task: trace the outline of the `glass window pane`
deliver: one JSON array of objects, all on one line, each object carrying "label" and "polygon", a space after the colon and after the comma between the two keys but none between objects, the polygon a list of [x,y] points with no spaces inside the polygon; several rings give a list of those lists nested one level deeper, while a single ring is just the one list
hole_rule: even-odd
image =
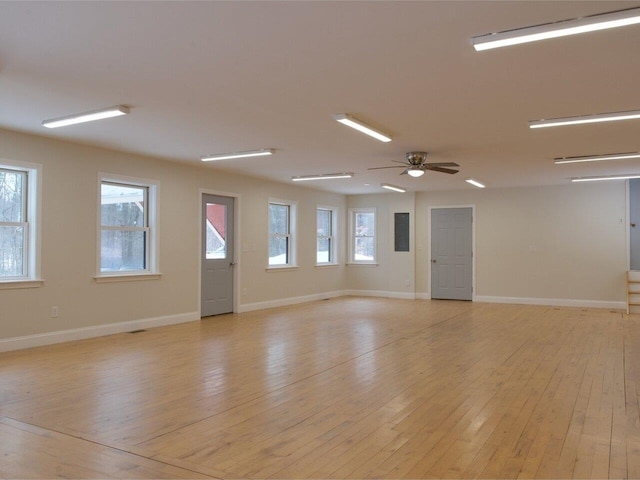
[{"label": "glass window pane", "polygon": [[318,209],[317,212],[317,234],[320,236],[331,236],[332,232],[332,213],[330,210]]},{"label": "glass window pane", "polygon": [[330,244],[330,238],[318,238],[317,243],[317,263],[329,263],[331,259]]},{"label": "glass window pane", "polygon": [[24,268],[25,228],[20,226],[0,226],[0,278],[5,277],[12,277],[21,276],[25,275]]},{"label": "glass window pane", "polygon": [[225,259],[227,256],[226,241],[226,205],[208,203],[206,207],[206,259]]},{"label": "glass window pane", "polygon": [[374,237],[359,237],[355,239],[355,252],[354,259],[357,261],[374,261]]},{"label": "glass window pane", "polygon": [[374,236],[375,231],[374,216],[374,212],[364,212],[360,213],[356,213],[355,216],[356,231],[355,232],[356,236]]},{"label": "glass window pane", "polygon": [[146,231],[103,230],[101,238],[101,271],[125,271],[146,270]]},{"label": "glass window pane", "polygon": [[103,226],[129,226],[146,227],[146,216],[144,211],[146,203],[147,191],[147,187],[139,187],[106,183],[102,183],[101,188],[101,221]]},{"label": "glass window pane", "polygon": [[289,205],[269,204],[269,232],[272,234],[280,234],[284,235],[289,234]]},{"label": "glass window pane", "polygon": [[26,182],[26,173],[7,170],[0,170],[0,222],[25,222],[25,197],[24,193]]},{"label": "glass window pane", "polygon": [[288,265],[288,237],[275,237],[271,236],[269,243],[269,265]]}]

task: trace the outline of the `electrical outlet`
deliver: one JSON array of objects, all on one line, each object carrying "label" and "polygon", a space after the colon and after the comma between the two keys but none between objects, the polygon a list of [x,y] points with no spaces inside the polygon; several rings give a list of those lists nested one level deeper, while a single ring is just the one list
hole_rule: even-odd
[{"label": "electrical outlet", "polygon": [[59,313],[58,310],[58,306],[52,306],[51,309],[51,318],[57,318]]}]

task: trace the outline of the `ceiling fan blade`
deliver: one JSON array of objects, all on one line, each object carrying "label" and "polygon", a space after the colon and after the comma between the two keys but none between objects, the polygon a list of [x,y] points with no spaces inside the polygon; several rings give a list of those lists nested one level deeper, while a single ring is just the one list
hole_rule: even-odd
[{"label": "ceiling fan blade", "polygon": [[400,163],[404,165],[410,165],[405,161],[392,160],[392,162],[396,163]]},{"label": "ceiling fan blade", "polygon": [[440,163],[427,163],[424,165],[430,165],[436,167],[459,167],[459,164],[458,164],[454,162],[442,162]]},{"label": "ceiling fan blade", "polygon": [[450,174],[454,174],[458,173],[458,170],[454,170],[446,168],[439,167],[435,167],[428,164],[425,164],[424,166],[426,170],[434,171],[444,173]]},{"label": "ceiling fan blade", "polygon": [[394,168],[406,168],[406,166],[402,166],[398,165],[400,166],[393,166],[377,167],[373,167],[367,169],[369,170],[383,169]]},{"label": "ceiling fan blade", "polygon": [[404,170],[400,175],[407,175],[409,170],[409,168],[408,168]]}]

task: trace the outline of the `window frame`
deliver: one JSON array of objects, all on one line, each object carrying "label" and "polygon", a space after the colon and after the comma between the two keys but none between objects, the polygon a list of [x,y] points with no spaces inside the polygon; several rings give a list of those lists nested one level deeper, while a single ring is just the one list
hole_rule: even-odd
[{"label": "window frame", "polygon": [[[349,208],[349,264],[356,265],[377,265],[378,258],[377,255],[377,241],[378,237],[377,232],[377,225],[378,227],[376,208],[373,207],[369,208]],[[362,235],[357,235],[355,229],[356,223],[355,219],[357,214],[361,214],[362,213],[368,213],[373,214],[374,227],[373,228],[373,235],[364,236]],[[358,260],[355,258],[356,242],[358,238],[373,238],[373,260]]]},{"label": "window frame", "polygon": [[[267,251],[267,270],[289,269],[298,268],[297,261],[297,202],[283,199],[269,198],[267,208],[267,230],[268,234]],[[272,233],[270,227],[270,210],[272,205],[284,206],[288,207],[288,231],[286,234]],[[287,238],[287,264],[271,264],[270,261],[269,251],[272,238]]]},{"label": "window frame", "polygon": [[[338,208],[329,206],[317,205],[316,210],[316,266],[320,267],[327,266],[338,265],[338,234],[337,230],[338,220]],[[317,215],[319,210],[328,211],[331,213],[331,230],[330,235],[326,236],[318,234]],[[318,241],[321,239],[329,239],[329,258],[327,262],[318,262]]]},{"label": "window frame", "polygon": [[[100,172],[98,176],[97,189],[97,205],[96,274],[94,278],[97,282],[139,279],[155,279],[160,278],[159,263],[159,223],[158,219],[159,205],[159,191],[160,185],[159,181],[105,173]],[[125,226],[114,226],[102,225],[102,184],[146,189],[146,202],[144,211],[145,223],[143,227]],[[145,231],[145,269],[117,271],[103,271],[101,257],[103,231]]]},{"label": "window frame", "polygon": [[0,159],[0,169],[12,172],[18,172],[24,175],[24,189],[22,198],[23,222],[0,222],[3,226],[19,226],[24,227],[22,275],[0,277],[0,289],[41,287],[45,282],[41,279],[41,212],[42,204],[41,200],[42,184],[42,165],[25,162],[4,159]]}]

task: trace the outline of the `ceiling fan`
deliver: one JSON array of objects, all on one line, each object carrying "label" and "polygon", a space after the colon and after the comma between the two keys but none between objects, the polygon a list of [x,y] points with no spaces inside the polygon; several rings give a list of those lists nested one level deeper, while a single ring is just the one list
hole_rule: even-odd
[{"label": "ceiling fan", "polygon": [[450,174],[458,173],[458,171],[447,167],[460,167],[457,163],[452,162],[432,163],[426,163],[427,156],[427,152],[409,152],[405,154],[406,161],[402,161],[392,160],[403,165],[367,168],[371,170],[393,168],[406,168],[400,175],[407,174],[413,177],[419,177],[423,175],[426,170]]}]

